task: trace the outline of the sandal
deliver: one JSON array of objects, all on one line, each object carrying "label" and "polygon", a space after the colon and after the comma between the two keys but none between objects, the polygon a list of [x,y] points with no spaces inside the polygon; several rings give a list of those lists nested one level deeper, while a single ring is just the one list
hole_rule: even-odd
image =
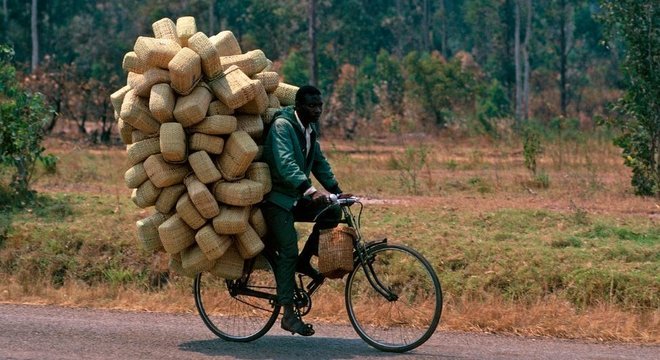
[{"label": "sandal", "polygon": [[299,315],[294,312],[292,312],[284,315],[282,319],[281,324],[282,329],[289,331],[293,334],[298,334],[304,336],[312,336],[315,332],[311,324],[305,324],[302,320]]}]

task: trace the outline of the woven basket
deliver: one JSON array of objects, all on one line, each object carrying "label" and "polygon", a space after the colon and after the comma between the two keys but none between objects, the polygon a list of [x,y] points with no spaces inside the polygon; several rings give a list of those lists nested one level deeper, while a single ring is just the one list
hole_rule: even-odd
[{"label": "woven basket", "polygon": [[259,148],[249,134],[244,131],[237,130],[231,134],[225,143],[224,149],[217,160],[217,164],[224,179],[229,180],[235,180],[243,177],[245,172],[254,158]]},{"label": "woven basket", "polygon": [[273,71],[273,62],[269,59],[267,59],[267,63],[266,67],[261,71],[263,72],[268,72]]},{"label": "woven basket", "polygon": [[251,78],[255,80],[259,80],[264,88],[266,92],[271,93],[276,90],[280,82],[279,78],[279,74],[277,72],[269,71],[262,71],[262,72],[254,74]]},{"label": "woven basket", "polygon": [[220,180],[222,176],[218,169],[216,167],[213,161],[206,151],[198,151],[189,155],[188,160],[197,178],[204,184],[208,184]]},{"label": "woven basket", "polygon": [[206,151],[207,153],[216,155],[222,153],[224,146],[224,139],[219,136],[214,136],[201,133],[193,133],[189,138],[189,147],[191,151]]},{"label": "woven basket", "polygon": [[200,55],[202,65],[202,69],[207,78],[213,79],[223,72],[223,68],[220,60],[220,56],[216,48],[206,35],[202,32],[198,32],[188,39],[188,47]]},{"label": "woven basket", "polygon": [[111,103],[116,113],[120,113],[121,111],[121,107],[124,100],[125,96],[131,89],[130,85],[126,85],[113,93],[110,95]]},{"label": "woven basket", "polygon": [[181,124],[174,122],[169,122],[161,125],[160,130],[160,150],[163,158],[166,162],[177,164],[185,162],[187,159],[187,146],[186,135]]},{"label": "woven basket", "polygon": [[262,71],[267,65],[267,59],[262,50],[255,50],[249,51],[243,54],[230,56],[222,56],[220,59],[225,70],[234,65],[239,67],[247,76],[251,76]]},{"label": "woven basket", "polygon": [[140,60],[146,63],[147,65],[159,67],[163,69],[167,69],[169,61],[170,61],[182,47],[176,41],[168,39],[156,39],[156,38],[140,36],[138,37],[134,46],[134,50]]},{"label": "woven basket", "polygon": [[265,247],[264,243],[256,232],[252,227],[248,225],[247,230],[240,234],[235,235],[237,247],[242,258],[247,259],[253,258],[261,252]]},{"label": "woven basket", "polygon": [[264,195],[270,192],[272,188],[271,176],[268,164],[263,162],[252,162],[246,171],[246,178],[257,182],[261,183],[263,187],[263,193]]},{"label": "woven basket", "polygon": [[209,270],[212,275],[231,280],[241,278],[243,272],[244,262],[245,262],[238,251],[236,245],[232,244],[216,262],[214,267]]},{"label": "woven basket", "polygon": [[219,100],[215,100],[210,103],[207,113],[207,116],[220,115],[232,115],[234,112],[234,110],[230,108],[221,101]]},{"label": "woven basket", "polygon": [[162,83],[170,83],[170,72],[164,69],[158,68],[149,68],[142,74],[129,73],[128,81],[128,85],[132,87],[137,95],[145,98],[149,97],[152,86]]},{"label": "woven basket", "polygon": [[235,36],[231,31],[225,30],[215,35],[210,37],[211,42],[218,51],[219,56],[227,56],[238,55],[242,53],[240,46]]},{"label": "woven basket", "polygon": [[268,107],[270,108],[274,108],[279,110],[282,106],[281,105],[278,97],[274,94],[268,94],[269,99],[269,103]]},{"label": "woven basket", "polygon": [[249,223],[250,208],[246,206],[225,206],[221,206],[219,215],[213,218],[213,229],[219,234],[238,234],[247,231],[248,221]]},{"label": "woven basket", "polygon": [[206,219],[211,219],[219,214],[219,206],[213,195],[206,185],[201,182],[193,173],[184,179],[184,183],[186,187],[191,200],[201,215]]},{"label": "woven basket", "polygon": [[176,120],[184,126],[182,127],[188,127],[196,124],[200,122],[204,119],[213,96],[205,86],[197,86],[189,95],[185,96],[179,97],[176,103],[175,108],[173,113]]},{"label": "woven basket", "polygon": [[256,231],[260,238],[264,238],[267,233],[267,226],[262,211],[257,207],[253,207],[251,210],[249,221],[250,226]]},{"label": "woven basket", "polygon": [[157,21],[152,24],[152,28],[155,38],[159,38],[172,40],[179,43],[179,39],[177,35],[177,31],[175,23],[171,19],[167,18],[164,18]]},{"label": "woven basket", "polygon": [[183,47],[168,64],[172,89],[179,94],[184,95],[188,95],[195,87],[201,78],[202,76],[202,68],[200,56],[194,51],[187,47]]},{"label": "woven basket", "polygon": [[163,188],[155,204],[155,209],[162,213],[170,213],[175,206],[177,201],[186,190],[185,185],[181,184],[177,184]]},{"label": "woven basket", "polygon": [[150,181],[146,180],[136,189],[133,190],[132,195],[132,200],[138,207],[142,208],[146,208],[154,205],[161,191],[161,189],[157,187]]},{"label": "woven basket", "polygon": [[197,274],[193,272],[184,270],[182,263],[181,256],[180,252],[175,254],[170,254],[169,264],[169,268],[172,272],[191,278],[195,278]]},{"label": "woven basket", "polygon": [[144,167],[151,181],[159,188],[163,188],[177,184],[182,183],[183,179],[190,173],[190,168],[187,166],[167,163],[164,159],[162,155],[157,153],[148,157],[144,162]]},{"label": "woven basket", "polygon": [[200,247],[196,245],[192,245],[181,252],[182,267],[184,271],[197,274],[197,273],[209,270],[215,265],[215,262],[208,259]]},{"label": "woven basket", "polygon": [[198,229],[206,223],[206,219],[201,215],[191,200],[188,193],[184,193],[178,200],[176,204],[176,212],[180,217],[187,225],[193,229]]},{"label": "woven basket", "polygon": [[216,183],[214,187],[214,195],[217,200],[225,204],[237,206],[248,206],[256,204],[262,201],[263,197],[262,184],[248,179],[242,179],[235,182],[229,182],[221,181]]},{"label": "woven basket", "polygon": [[209,84],[213,92],[219,100],[220,100],[227,106],[232,109],[236,109],[244,105],[250,101],[255,97],[255,88],[252,86],[251,79],[236,66],[231,66],[224,71],[221,76],[212,80]]},{"label": "woven basket", "polygon": [[159,138],[155,137],[153,138],[149,138],[127,145],[127,158],[129,166],[133,166],[141,162],[142,162],[150,156],[156,154],[160,153],[160,143]]},{"label": "woven basket", "polygon": [[138,97],[134,90],[130,90],[125,96],[121,107],[120,116],[124,121],[136,129],[138,129],[148,134],[153,134],[158,132],[160,124],[157,120],[152,117],[148,107],[148,100]]},{"label": "woven basket", "polygon": [[201,228],[200,228],[195,236],[196,241],[199,247],[209,260],[215,260],[221,257],[231,245],[233,241],[231,237],[226,235],[221,235],[216,232],[211,224],[208,224]]},{"label": "woven basket", "polygon": [[148,180],[148,176],[144,168],[143,163],[138,163],[127,170],[124,175],[124,179],[127,187],[131,189],[135,189],[139,187],[144,181]]},{"label": "woven basket", "polygon": [[202,121],[195,125],[189,128],[190,131],[212,135],[223,135],[230,134],[237,130],[237,119],[235,116],[227,115],[214,115],[205,117]]},{"label": "woven basket", "polygon": [[340,226],[332,229],[320,230],[318,264],[319,270],[323,275],[329,278],[341,278],[346,274],[353,270],[353,242],[356,235],[353,229],[348,227]]},{"label": "woven basket", "polygon": [[140,74],[144,73],[150,67],[146,63],[139,59],[138,55],[134,51],[130,51],[124,55],[122,63],[122,68],[126,73],[131,72],[135,73]]},{"label": "woven basket", "polygon": [[237,130],[241,130],[247,132],[252,139],[258,141],[262,138],[264,130],[264,122],[259,114],[241,114],[236,116],[237,122]]},{"label": "woven basket", "polygon": [[117,121],[117,125],[119,134],[121,139],[124,144],[129,145],[133,143],[132,139],[131,134],[135,129],[135,128],[125,122],[123,119],[119,118]]},{"label": "woven basket", "polygon": [[190,16],[185,16],[177,19],[176,23],[176,27],[177,35],[182,46],[188,46],[188,39],[197,32],[196,22],[194,17]]},{"label": "woven basket", "polygon": [[274,117],[277,112],[281,110],[281,108],[274,108],[268,107],[262,116],[262,119],[265,125],[272,123]]},{"label": "woven basket", "polygon": [[161,123],[170,122],[174,120],[173,111],[175,106],[176,100],[175,94],[170,85],[166,84],[156,84],[151,89],[149,100],[149,109],[153,117]]},{"label": "woven basket", "polygon": [[278,97],[281,105],[284,106],[295,105],[295,96],[299,88],[296,86],[281,82],[280,82],[277,87],[273,94]]},{"label": "woven basket", "polygon": [[253,80],[252,84],[255,89],[255,97],[250,101],[244,105],[237,109],[237,112],[248,114],[260,114],[264,112],[268,106],[269,102],[268,95],[260,81],[256,80]]},{"label": "woven basket", "polygon": [[159,137],[159,133],[152,134],[148,135],[141,131],[136,129],[131,132],[131,139],[132,143],[136,143],[146,139],[157,138]]},{"label": "woven basket", "polygon": [[156,212],[150,216],[136,222],[138,239],[141,246],[145,251],[154,252],[163,248],[158,231],[158,227],[169,218],[169,216],[160,212]]}]

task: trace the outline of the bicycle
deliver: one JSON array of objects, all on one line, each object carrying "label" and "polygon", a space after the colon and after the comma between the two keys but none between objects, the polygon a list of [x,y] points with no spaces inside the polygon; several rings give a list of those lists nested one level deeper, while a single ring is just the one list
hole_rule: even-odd
[{"label": "bicycle", "polygon": [[[365,342],[377,349],[390,352],[405,352],[420,346],[430,338],[438,326],[442,310],[442,290],[437,275],[430,264],[420,253],[407,246],[387,243],[387,239],[365,242],[360,232],[360,223],[364,206],[358,197],[338,198],[333,195],[333,204],[339,205],[342,211],[342,223],[354,229],[356,236],[353,242],[354,269],[347,275],[344,294],[345,304],[352,327]],[[258,257],[246,260],[242,277],[236,280],[226,280],[202,273],[197,274],[193,284],[196,307],[205,325],[217,336],[227,341],[246,342],[255,340],[267,333],[276,321],[281,309],[276,300],[276,289],[272,255],[263,251]],[[305,284],[305,275],[297,274],[294,304],[302,317],[312,309],[312,296],[324,282],[311,279]],[[357,203],[360,207],[358,215],[354,215],[350,207]]]}]

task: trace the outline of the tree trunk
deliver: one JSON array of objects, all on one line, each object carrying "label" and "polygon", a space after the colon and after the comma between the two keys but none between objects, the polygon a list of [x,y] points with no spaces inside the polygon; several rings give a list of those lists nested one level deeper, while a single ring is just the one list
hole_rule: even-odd
[{"label": "tree trunk", "polygon": [[31,28],[32,48],[31,71],[34,72],[38,68],[39,56],[39,41],[37,27],[37,11],[38,5],[37,7],[38,0],[32,0],[31,13]]},{"label": "tree trunk", "polygon": [[2,6],[3,12],[3,24],[4,40],[8,42],[9,36],[9,17],[7,4],[7,0],[3,0],[3,8]]},{"label": "tree trunk", "polygon": [[567,45],[566,22],[566,0],[560,0],[560,7],[559,12],[560,17],[559,21],[560,29],[560,50],[559,48],[560,56],[560,77],[559,81],[560,93],[560,112],[563,117],[566,117],[567,113],[568,100],[566,75],[567,69]]},{"label": "tree trunk", "polygon": [[529,87],[530,81],[530,74],[529,51],[529,44],[531,36],[532,26],[532,7],[531,0],[526,0],[527,10],[527,19],[525,37],[522,49],[522,52],[524,63],[523,96],[523,100],[524,120],[528,120],[530,112],[529,107],[529,103],[530,91]]},{"label": "tree trunk", "polygon": [[316,33],[315,29],[316,19],[316,0],[309,0],[308,7],[308,37],[310,49],[309,59],[310,73],[309,75],[310,79],[310,84],[317,87],[318,81],[318,68],[316,48]]},{"label": "tree trunk", "polygon": [[441,25],[440,23],[441,29],[441,51],[445,59],[449,59],[448,38],[447,30],[448,28],[447,21],[448,17],[447,12],[447,8],[445,4],[445,0],[441,0],[438,2],[440,7]]},{"label": "tree trunk", "polygon": [[429,14],[430,10],[429,1],[427,0],[423,0],[422,7],[422,51],[427,52],[431,50],[430,41],[430,18]]},{"label": "tree trunk", "polygon": [[522,79],[520,46],[521,48],[520,39],[520,0],[516,0],[515,5],[515,13],[514,48],[515,74],[515,118],[516,126],[521,125],[522,113]]},{"label": "tree trunk", "polygon": [[215,22],[216,22],[215,11],[215,0],[209,0],[209,9],[208,7],[209,15],[209,32],[207,32],[211,35],[218,33],[218,32],[215,27],[216,27]]}]

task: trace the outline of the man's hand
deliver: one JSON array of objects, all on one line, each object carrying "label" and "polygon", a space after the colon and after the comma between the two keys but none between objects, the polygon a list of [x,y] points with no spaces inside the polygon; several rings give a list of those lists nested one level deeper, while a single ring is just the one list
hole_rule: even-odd
[{"label": "man's hand", "polygon": [[354,197],[354,194],[348,193],[341,193],[343,194],[339,194],[338,197],[340,199],[344,199]]},{"label": "man's hand", "polygon": [[314,203],[321,204],[330,204],[330,193],[324,190],[317,190],[316,192],[311,195],[311,198]]}]

